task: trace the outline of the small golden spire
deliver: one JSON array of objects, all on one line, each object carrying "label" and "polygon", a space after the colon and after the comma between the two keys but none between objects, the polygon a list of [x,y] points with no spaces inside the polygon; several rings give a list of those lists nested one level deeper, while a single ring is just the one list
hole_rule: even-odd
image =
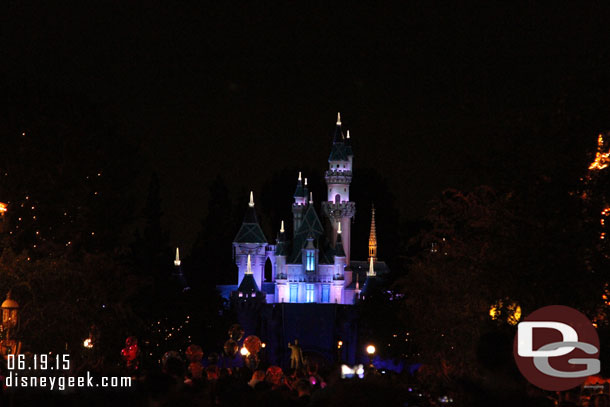
[{"label": "small golden spire", "polygon": [[369,241],[369,258],[372,262],[377,260],[377,240],[376,236],[375,213],[375,209],[373,204],[372,208],[372,212]]}]

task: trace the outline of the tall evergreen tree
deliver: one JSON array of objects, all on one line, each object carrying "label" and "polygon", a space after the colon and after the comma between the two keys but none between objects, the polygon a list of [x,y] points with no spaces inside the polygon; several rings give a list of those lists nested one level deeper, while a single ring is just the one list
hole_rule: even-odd
[{"label": "tall evergreen tree", "polygon": [[239,215],[233,212],[233,204],[230,198],[229,190],[223,178],[219,174],[212,182],[209,187],[208,211],[201,224],[201,228],[192,247],[191,254],[187,267],[189,283],[196,288],[205,285],[213,286],[220,283],[231,284],[235,282],[235,267],[231,255],[232,241],[238,229],[240,220]]}]

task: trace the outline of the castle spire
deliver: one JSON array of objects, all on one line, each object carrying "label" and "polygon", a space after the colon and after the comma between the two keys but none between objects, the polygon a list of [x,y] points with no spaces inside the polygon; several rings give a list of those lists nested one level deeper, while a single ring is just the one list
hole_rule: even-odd
[{"label": "castle spire", "polygon": [[177,246],[176,253],[174,263],[175,269],[172,274],[172,279],[176,282],[183,292],[190,290],[190,288],[182,271],[181,267],[181,263],[179,249]]},{"label": "castle spire", "polygon": [[280,233],[284,233],[285,231],[284,225],[284,221],[282,219],[281,224]]},{"label": "castle spire", "polygon": [[341,119],[340,112],[338,112],[337,115],[337,121],[336,123],[339,127],[341,124]]},{"label": "castle spire", "polygon": [[247,258],[247,268],[245,272],[245,274],[249,274],[251,275],[253,274],[251,264],[251,255],[249,254]]},{"label": "castle spire", "polygon": [[349,139],[350,139],[350,132],[348,129],[347,132],[346,138]]},{"label": "castle spire", "polygon": [[338,226],[337,233],[339,234],[343,233],[341,231],[341,224],[339,221]]},{"label": "castle spire", "polygon": [[253,191],[250,191],[250,198],[249,207],[253,208],[255,206],[253,196]]},{"label": "castle spire", "polygon": [[369,258],[372,262],[377,260],[377,242],[376,233],[375,214],[375,210],[374,205],[372,207],[371,222],[369,240]]},{"label": "castle spire", "polygon": [[313,204],[313,199],[312,192],[310,192],[309,204]]},{"label": "castle spire", "polygon": [[181,263],[179,252],[179,248],[177,246],[176,251],[174,263],[175,266],[178,267],[182,264]]},{"label": "castle spire", "polygon": [[[294,194],[295,202],[296,203],[300,204],[304,204],[305,202],[304,196],[305,198],[306,196],[306,188],[304,188],[303,183],[302,172],[299,171],[296,189]],[[305,179],[305,187],[307,184],[306,177]]]}]

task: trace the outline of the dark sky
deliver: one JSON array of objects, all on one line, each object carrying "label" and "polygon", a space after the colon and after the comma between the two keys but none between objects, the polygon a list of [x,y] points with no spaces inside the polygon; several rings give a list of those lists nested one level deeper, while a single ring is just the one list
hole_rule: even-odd
[{"label": "dark sky", "polygon": [[[317,8],[310,1],[272,3],[219,1],[190,3],[150,1],[82,2],[59,7],[46,2],[4,1],[0,13],[0,63],[3,89],[22,90],[25,98],[43,88],[45,95],[78,93],[93,102],[126,133],[141,139],[147,174],[154,169],[161,176],[166,223],[172,227],[173,242],[191,241],[206,210],[207,185],[219,173],[223,174],[236,195],[244,189],[257,188],[277,169],[301,166],[325,170],[336,113],[340,111],[354,142],[356,166],[375,168],[386,175],[398,198],[404,218],[416,218],[425,214],[427,203],[447,187],[466,188],[489,181],[488,167],[498,151],[511,155],[517,174],[520,160],[528,161],[553,140],[533,122],[564,107],[592,136],[582,142],[583,149],[595,147],[595,133],[608,117],[603,95],[610,91],[608,83],[608,14],[603,2],[538,3],[460,2],[329,2]],[[529,120],[534,132],[521,132],[511,123]],[[295,185],[281,185],[289,195]]]}]

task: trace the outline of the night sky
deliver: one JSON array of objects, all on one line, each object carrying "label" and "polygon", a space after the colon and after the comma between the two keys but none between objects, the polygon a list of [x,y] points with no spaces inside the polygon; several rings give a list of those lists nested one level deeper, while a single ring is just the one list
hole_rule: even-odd
[{"label": "night sky", "polygon": [[[505,179],[507,172],[516,178],[527,176],[531,162],[540,159],[551,173],[555,162],[560,164],[595,148],[596,132],[610,129],[609,14],[602,2],[539,5],[529,1],[518,8],[512,3],[478,2],[466,6],[459,2],[336,3],[315,7],[312,2],[244,3],[225,1],[187,5],[178,2],[80,2],[59,8],[42,1],[34,7],[30,2],[4,1],[0,13],[0,91],[23,98],[47,98],[52,103],[56,95],[78,95],[97,105],[103,117],[142,145],[144,186],[153,170],[161,177],[165,222],[171,229],[173,243],[189,246],[206,211],[208,185],[220,172],[237,198],[247,202],[246,190],[259,188],[278,170],[303,167],[325,171],[337,110],[342,112],[344,127],[351,130],[357,167],[375,168],[385,176],[394,191],[404,219],[416,219],[425,215],[428,203],[447,187],[465,188]],[[556,134],[571,134],[571,138],[555,147]],[[276,186],[291,195],[295,184]]]}]

